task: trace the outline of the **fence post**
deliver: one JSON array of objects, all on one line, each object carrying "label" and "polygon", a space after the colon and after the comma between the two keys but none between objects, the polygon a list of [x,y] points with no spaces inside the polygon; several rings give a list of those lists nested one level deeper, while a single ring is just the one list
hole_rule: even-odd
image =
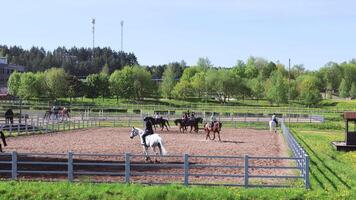
[{"label": "fence post", "polygon": [[17,180],[17,152],[15,151],[13,151],[11,155],[12,159],[11,172],[12,181],[13,180]]},{"label": "fence post", "polygon": [[125,183],[130,183],[130,155],[129,153],[125,153]]},{"label": "fence post", "polygon": [[187,185],[185,186],[189,185],[189,154],[185,153],[184,156],[184,185]]},{"label": "fence post", "polygon": [[68,153],[68,160],[67,169],[68,181],[72,182],[73,180],[73,154],[70,150]]},{"label": "fence post", "polygon": [[306,189],[309,189],[310,187],[309,172],[309,156],[307,155],[305,155],[305,167],[304,165],[305,169],[304,168],[305,172],[305,176],[304,174],[305,181],[305,185]]},{"label": "fence post", "polygon": [[245,155],[244,158],[244,187],[247,188],[248,188],[249,181],[248,168],[249,168],[248,165],[248,155]]}]

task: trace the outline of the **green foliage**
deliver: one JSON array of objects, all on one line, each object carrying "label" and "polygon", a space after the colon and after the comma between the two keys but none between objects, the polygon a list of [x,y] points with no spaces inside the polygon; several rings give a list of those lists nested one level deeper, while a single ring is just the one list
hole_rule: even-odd
[{"label": "green foliage", "polygon": [[194,94],[194,89],[192,85],[189,81],[184,80],[180,80],[175,86],[172,93],[175,98],[180,99],[186,99],[193,96]]},{"label": "green foliage", "polygon": [[354,99],[355,97],[356,99],[356,83],[354,82],[353,81],[350,91],[349,96]]},{"label": "green foliage", "polygon": [[120,51],[117,52],[107,47],[102,48],[96,47],[94,50],[89,48],[81,48],[73,47],[69,49],[63,47],[59,47],[52,51],[47,51],[42,48],[32,47],[29,51],[18,46],[13,46],[9,47],[4,45],[0,45],[0,51],[7,55],[10,63],[16,64],[24,66],[26,71],[35,72],[40,71],[44,71],[53,67],[54,66],[59,66],[67,72],[68,74],[78,76],[86,76],[95,73],[100,73],[102,67],[107,63],[110,67],[112,71],[119,69],[127,65],[132,66],[138,64],[136,56],[132,53],[127,53]]},{"label": "green foliage", "polygon": [[103,74],[104,74],[108,76],[110,75],[110,71],[108,63],[105,63],[105,64],[102,69],[101,72]]},{"label": "green foliage", "polygon": [[262,78],[258,77],[259,78],[255,78],[250,81],[250,85],[252,94],[254,98],[256,98],[257,102],[260,98],[261,100],[264,96],[264,80],[263,82]]},{"label": "green foliage", "polygon": [[265,90],[267,99],[272,103],[274,103],[278,105],[282,103],[286,103],[288,99],[288,92],[287,83],[283,77],[283,75],[278,71],[276,71],[272,73],[270,78],[266,85]]},{"label": "green foliage", "polygon": [[67,83],[68,77],[68,76],[63,69],[57,68],[51,68],[45,72],[45,78],[46,82],[49,92],[49,97],[53,99],[56,99],[60,97],[66,96],[67,91],[68,87],[68,81]]},{"label": "green foliage", "polygon": [[9,78],[8,83],[8,88],[9,94],[14,95],[12,96],[16,96],[18,95],[18,91],[20,86],[21,77],[21,73],[15,71],[15,72],[12,73]]},{"label": "green foliage", "polygon": [[206,72],[202,72],[196,73],[192,78],[191,84],[194,89],[195,92],[199,98],[202,97],[205,92],[206,88]]},{"label": "green foliage", "polygon": [[143,68],[138,66],[133,67],[124,67],[124,70],[116,71],[111,75],[109,80],[111,93],[119,97],[130,99],[140,99],[144,97],[149,97],[153,93],[154,87],[150,73]]},{"label": "green foliage", "polygon": [[163,74],[161,88],[162,95],[167,98],[171,98],[172,96],[172,87],[173,89],[177,81],[176,80],[176,74],[172,65],[169,65],[166,69]]},{"label": "green foliage", "polygon": [[342,80],[339,87],[339,93],[340,97],[341,97],[345,98],[349,96],[349,88],[345,79],[342,79]]},{"label": "green foliage", "polygon": [[305,105],[310,106],[317,105],[321,100],[321,95],[319,90],[318,89],[318,81],[319,81],[317,77],[312,75],[306,75],[302,76],[298,79],[299,83],[300,97]]},{"label": "green foliage", "polygon": [[36,86],[38,82],[36,80],[36,76],[35,74],[31,72],[26,72],[28,73],[23,73],[21,76],[20,83],[18,91],[18,95],[24,99],[29,99],[37,96],[37,88]]}]

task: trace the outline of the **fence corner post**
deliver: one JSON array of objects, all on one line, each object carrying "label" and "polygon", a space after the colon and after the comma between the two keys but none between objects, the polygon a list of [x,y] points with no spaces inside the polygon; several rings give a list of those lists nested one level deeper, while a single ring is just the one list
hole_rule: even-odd
[{"label": "fence corner post", "polygon": [[68,155],[68,162],[67,166],[68,165],[67,167],[68,181],[71,182],[73,181],[73,154],[70,150],[67,155]]},{"label": "fence corner post", "polygon": [[130,183],[130,173],[131,175],[130,168],[130,153],[125,153],[125,182],[126,184]]},{"label": "fence corner post", "polygon": [[247,188],[248,188],[249,180],[248,167],[249,169],[248,162],[248,155],[245,155],[244,158],[244,187]]},{"label": "fence corner post", "polygon": [[305,167],[304,165],[305,169],[305,178],[304,176],[305,180],[305,185],[306,189],[310,189],[310,185],[309,172],[309,156],[307,155],[305,155]]},{"label": "fence corner post", "polygon": [[189,154],[185,153],[184,156],[184,185],[187,185],[185,186],[189,185]]},{"label": "fence corner post", "polygon": [[11,155],[12,160],[10,161],[12,161],[11,164],[12,162],[11,169],[11,176],[12,180],[17,180],[17,152],[15,151],[13,151]]}]

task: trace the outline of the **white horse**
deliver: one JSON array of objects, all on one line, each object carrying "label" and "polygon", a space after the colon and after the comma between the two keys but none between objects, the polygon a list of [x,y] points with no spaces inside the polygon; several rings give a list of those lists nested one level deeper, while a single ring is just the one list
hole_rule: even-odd
[{"label": "white horse", "polygon": [[[160,148],[159,149],[160,156],[162,155],[166,155],[167,153],[166,149],[165,149],[163,144],[163,140],[159,135],[159,134],[154,133],[156,134],[147,135],[145,139],[148,147],[147,147],[143,145],[143,147],[144,152],[146,161],[151,160],[148,154],[148,148],[151,147],[155,153],[157,156],[158,154],[158,152],[156,152],[156,147]],[[130,134],[130,138],[132,139],[136,136],[139,135],[141,139],[141,143],[143,144],[142,137],[143,133],[144,135],[144,130],[137,128],[135,128],[133,127]],[[157,157],[155,158],[155,162],[158,162]]]},{"label": "white horse", "polygon": [[273,129],[275,134],[276,132],[277,134],[277,125],[275,121],[274,120],[270,120],[269,123],[270,131],[271,133]]}]

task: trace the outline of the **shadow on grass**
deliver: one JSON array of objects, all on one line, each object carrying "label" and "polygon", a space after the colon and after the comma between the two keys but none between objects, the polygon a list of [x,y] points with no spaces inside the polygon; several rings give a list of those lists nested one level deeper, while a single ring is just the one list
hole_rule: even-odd
[{"label": "shadow on grass", "polygon": [[[304,146],[308,148],[308,149],[313,155],[320,164],[324,167],[340,182],[346,187],[349,189],[351,189],[351,186],[346,183],[342,178],[338,176],[336,172],[333,170],[327,165],[323,162],[323,161],[311,147],[300,137],[296,134],[294,134],[298,139],[298,140],[302,142]],[[318,170],[330,183],[337,191],[338,189],[333,181],[329,178],[327,176],[323,171],[319,168],[318,163],[311,158],[311,163],[315,165],[315,166]]]}]

